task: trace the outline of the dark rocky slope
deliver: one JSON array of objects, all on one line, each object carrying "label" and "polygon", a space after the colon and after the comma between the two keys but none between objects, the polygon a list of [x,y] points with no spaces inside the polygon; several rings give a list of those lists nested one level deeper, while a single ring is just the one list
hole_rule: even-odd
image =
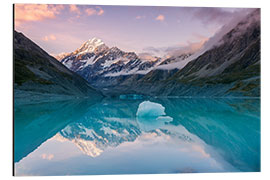
[{"label": "dark rocky slope", "polygon": [[33,42],[21,33],[14,31],[14,84],[15,102],[20,100],[25,101],[31,101],[48,100],[50,99],[55,100],[59,98],[90,97],[95,99],[102,98],[103,95],[91,87],[88,82],[78,75],[68,69],[62,64],[53,57],[48,54]]}]

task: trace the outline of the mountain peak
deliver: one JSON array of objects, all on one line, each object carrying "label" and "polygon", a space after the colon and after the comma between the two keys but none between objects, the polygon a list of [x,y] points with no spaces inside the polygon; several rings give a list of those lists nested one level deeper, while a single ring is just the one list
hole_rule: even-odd
[{"label": "mountain peak", "polygon": [[98,46],[104,44],[104,42],[100,39],[96,37],[95,37],[91,39],[90,39],[84,43],[92,44]]},{"label": "mountain peak", "polygon": [[93,52],[99,47],[103,45],[105,45],[103,41],[102,40],[95,37],[91,39],[90,39],[81,45],[81,47],[74,52],[77,54],[87,53],[91,53]]}]

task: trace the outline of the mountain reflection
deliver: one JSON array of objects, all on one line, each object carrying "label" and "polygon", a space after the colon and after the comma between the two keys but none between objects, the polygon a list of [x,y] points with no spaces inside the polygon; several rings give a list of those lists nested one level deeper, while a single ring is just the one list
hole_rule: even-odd
[{"label": "mountain reflection", "polygon": [[[195,152],[205,159],[214,158],[217,163],[225,164],[232,171],[260,171],[260,101],[253,99],[159,99],[142,99],[138,100],[122,99],[105,99],[100,102],[94,103],[86,101],[79,101],[51,103],[20,107],[15,107],[15,162],[20,161],[18,165],[24,160],[20,160],[39,147],[44,142],[49,139],[71,142],[77,146],[83,154],[93,158],[102,157],[103,153],[112,151],[116,148],[120,149],[126,146],[125,151],[132,151],[132,145],[139,144],[142,142],[147,142],[153,144],[163,143],[164,148],[168,148],[172,146],[187,155]],[[189,167],[172,170],[169,172],[199,172],[200,167]],[[171,148],[159,153],[163,153],[165,157],[169,156]],[[227,171],[217,168],[211,171]],[[136,154],[143,156],[143,152],[137,151]],[[185,163],[189,164],[188,159]],[[126,171],[133,173],[133,171]]]},{"label": "mountain reflection", "polygon": [[14,111],[15,116],[14,117],[14,161],[17,162],[34,150],[45,141],[53,136],[71,122],[82,117],[95,102],[84,100],[74,100],[72,101],[60,101],[49,103],[32,104],[15,106]]}]

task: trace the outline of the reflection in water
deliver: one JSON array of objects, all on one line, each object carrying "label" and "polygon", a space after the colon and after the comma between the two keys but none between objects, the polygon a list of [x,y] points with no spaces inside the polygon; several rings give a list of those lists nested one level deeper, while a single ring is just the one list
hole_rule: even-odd
[{"label": "reflection in water", "polygon": [[41,104],[15,107],[15,175],[57,175],[80,174],[103,174],[160,173],[206,172],[256,171],[260,171],[260,101],[253,99],[152,99],[145,100],[141,99],[134,100],[125,99],[107,99],[95,104],[85,100]]},{"label": "reflection in water", "polygon": [[79,119],[91,106],[94,102],[75,100],[73,101],[63,101],[51,103],[45,103],[29,105],[25,105],[15,106],[14,113],[15,113],[14,130],[14,152],[15,150],[14,157],[15,162],[17,162],[31,152],[37,148],[41,144],[45,141],[53,136],[71,122],[76,119]]}]

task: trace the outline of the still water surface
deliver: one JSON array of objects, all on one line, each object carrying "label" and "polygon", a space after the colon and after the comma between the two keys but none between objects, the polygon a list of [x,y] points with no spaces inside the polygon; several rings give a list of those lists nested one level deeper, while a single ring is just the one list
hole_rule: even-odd
[{"label": "still water surface", "polygon": [[88,100],[78,100],[15,106],[14,135],[15,142],[14,149],[15,175],[79,175],[102,174],[133,174],[156,173],[182,173],[205,172],[221,172],[260,171],[260,100],[256,99],[200,99],[196,98],[182,99],[178,98],[170,99],[136,99],[122,98],[120,99],[105,99],[100,102],[92,102]]}]

